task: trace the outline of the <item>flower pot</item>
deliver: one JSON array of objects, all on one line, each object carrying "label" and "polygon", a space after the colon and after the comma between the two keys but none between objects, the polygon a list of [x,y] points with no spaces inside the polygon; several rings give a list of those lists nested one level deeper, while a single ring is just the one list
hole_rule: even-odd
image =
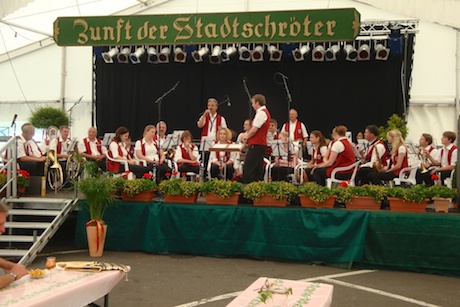
[{"label": "flower pot", "polygon": [[150,191],[142,192],[138,194],[131,196],[129,196],[126,192],[122,191],[121,192],[122,199],[123,201],[134,202],[152,202],[155,192],[156,191]]},{"label": "flower pot", "polygon": [[107,225],[104,225],[100,224],[97,226],[86,226],[87,236],[88,241],[89,253],[90,257],[101,257],[103,254],[103,252],[105,241],[107,229]]},{"label": "flower pot", "polygon": [[305,195],[299,194],[299,196],[300,202],[302,207],[313,208],[319,208],[317,209],[326,208],[334,208],[334,205],[336,197],[334,196],[329,197],[325,202],[317,203],[316,203],[310,199],[310,197]]},{"label": "flower pot", "polygon": [[17,189],[17,193],[21,195],[24,195],[26,192],[26,187],[24,186],[18,186]]},{"label": "flower pot", "polygon": [[267,194],[256,200],[253,201],[254,206],[260,206],[279,207],[284,207],[286,206],[287,198],[281,199],[282,200],[277,200],[270,196],[270,195]]},{"label": "flower pot", "polygon": [[222,198],[212,193],[207,193],[205,196],[206,202],[207,204],[220,205],[237,205],[239,201],[239,198],[241,193],[238,192],[233,195],[226,198]]},{"label": "flower pot", "polygon": [[363,210],[376,211],[380,210],[380,206],[381,206],[380,202],[376,203],[374,198],[373,197],[365,196],[353,196],[352,201],[348,203],[346,203],[346,209],[357,210]]},{"label": "flower pot", "polygon": [[185,197],[181,195],[175,195],[165,194],[165,200],[163,200],[167,203],[196,203],[198,195],[198,193],[195,193],[189,197]]},{"label": "flower pot", "polygon": [[431,200],[433,200],[436,212],[443,212],[448,213],[448,210],[450,206],[452,199],[450,198],[434,198]]},{"label": "flower pot", "polygon": [[388,198],[390,206],[390,210],[396,212],[414,212],[425,213],[426,211],[426,202],[419,203],[415,202],[405,202],[403,199],[390,197],[391,198]]}]

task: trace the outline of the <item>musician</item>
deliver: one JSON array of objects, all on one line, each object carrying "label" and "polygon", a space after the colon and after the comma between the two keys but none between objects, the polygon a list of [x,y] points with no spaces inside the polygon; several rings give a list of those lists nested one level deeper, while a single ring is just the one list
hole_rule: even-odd
[{"label": "musician", "polygon": [[189,172],[193,172],[199,174],[200,167],[199,154],[198,147],[192,143],[192,135],[189,130],[185,130],[182,134],[181,139],[181,143],[176,149],[174,156],[174,158],[178,166],[178,173]]},{"label": "musician", "polygon": [[218,101],[214,98],[209,98],[207,104],[207,108],[199,119],[197,123],[198,128],[202,128],[201,137],[202,138],[205,136],[214,136],[214,140],[216,138],[217,132],[221,127],[227,128],[226,121],[224,117],[217,113],[218,105]]},{"label": "musician", "polygon": [[321,131],[317,130],[313,130],[310,134],[310,141],[312,145],[312,154],[310,162],[306,166],[303,176],[308,178],[308,182],[313,180],[312,169],[316,167],[322,163],[327,161],[328,143]]},{"label": "musician", "polygon": [[[233,151],[232,152],[218,151],[211,151],[209,161],[210,164],[211,178],[217,178],[224,179],[229,180],[233,178],[234,172],[234,164],[238,157],[238,153]],[[234,143],[231,140],[232,135],[231,131],[227,128],[220,128],[218,132],[218,141],[214,142],[217,144],[230,144]],[[226,178],[222,178],[224,173]]]},{"label": "musician", "polygon": [[382,181],[386,181],[391,180],[399,175],[400,171],[404,168],[408,167],[408,150],[405,144],[405,142],[400,131],[396,129],[392,129],[387,134],[387,138],[388,142],[392,145],[392,149],[390,155],[390,162],[388,166],[384,166],[384,172],[373,172],[369,174],[369,179],[372,184],[378,185],[382,185]]},{"label": "musician", "polygon": [[358,171],[356,181],[357,185],[367,184],[370,182],[369,175],[374,172],[377,165],[386,166],[389,155],[387,148],[383,142],[378,138],[379,133],[377,125],[370,125],[365,128],[364,137],[368,142],[368,146],[364,153],[364,164],[361,165]]},{"label": "musician", "polygon": [[[332,172],[335,168],[348,166],[356,162],[356,160],[354,151],[350,142],[346,137],[347,127],[340,125],[333,130],[332,135],[334,140],[331,147],[329,156],[327,160],[312,168],[313,175],[312,179],[317,183],[324,186],[327,178],[330,178]],[[354,169],[351,169],[346,171],[340,172],[335,175],[336,179],[345,180],[350,178]]]},{"label": "musician", "polygon": [[21,128],[22,134],[17,137],[17,158],[21,169],[25,170],[29,172],[31,176],[44,176],[44,167],[46,159],[41,150],[37,144],[33,139],[35,133],[35,129],[33,125],[29,123],[24,123]]},{"label": "musician", "polygon": [[243,170],[243,183],[249,183],[255,181],[259,181],[263,180],[264,174],[263,159],[267,144],[267,137],[266,137],[270,123],[271,118],[270,113],[266,107],[266,99],[264,95],[260,94],[255,94],[251,100],[253,109],[256,111],[251,127],[247,134],[246,138],[244,138],[248,145],[248,150]]},{"label": "musician", "polygon": [[162,141],[165,141],[167,137],[167,124],[163,121],[159,121],[156,126],[156,133],[154,136],[153,140],[156,142],[157,142],[159,148],[161,148]]},{"label": "musician", "polygon": [[286,123],[282,126],[281,131],[285,131],[289,133],[289,138],[293,141],[301,141],[303,145],[304,146],[305,146],[309,135],[307,130],[305,124],[299,121],[298,120],[298,113],[295,109],[291,109],[289,112],[289,122]]},{"label": "musician", "polygon": [[244,140],[247,135],[247,133],[250,129],[252,122],[250,119],[246,119],[243,124],[243,132],[240,133],[237,138],[237,143],[244,144],[244,145],[241,151],[237,156],[237,159],[234,164],[235,174],[234,180],[240,180],[242,176],[243,170],[242,166],[243,166],[248,148],[247,144]]},{"label": "musician", "polygon": [[78,143],[78,150],[81,156],[84,157],[88,161],[92,161],[96,162],[101,170],[106,171],[106,158],[107,150],[105,146],[102,146],[102,141],[97,138],[97,129],[94,127],[89,127],[87,134],[88,136]]},{"label": "musician", "polygon": [[271,177],[273,181],[290,181],[287,179],[289,175],[294,173],[294,169],[298,162],[298,147],[292,145],[292,141],[293,140],[289,141],[289,134],[283,130],[279,135],[279,139],[282,143],[282,147],[279,152],[283,154],[282,156],[275,156],[274,162],[271,173]]},{"label": "musician", "polygon": [[143,138],[135,142],[135,157],[140,160],[146,160],[148,169],[153,171],[155,167],[157,181],[160,181],[164,179],[166,173],[172,171],[165,162],[165,155],[163,151],[159,149],[158,144],[154,140],[156,129],[154,125],[147,125],[144,129]]},{"label": "musician", "polygon": [[421,162],[421,167],[417,171],[416,176],[416,180],[417,184],[425,183],[425,185],[430,186],[434,185],[434,181],[431,178],[432,174],[429,170],[434,167],[432,162],[428,157],[429,154],[434,160],[438,160],[439,152],[433,144],[433,138],[431,134],[425,133],[420,136],[419,142],[419,151],[418,155]]},{"label": "musician", "polygon": [[[113,159],[122,160],[127,161],[129,169],[137,178],[142,178],[145,173],[149,173],[147,167],[137,165],[137,162],[129,154],[127,147],[129,140],[129,131],[125,126],[120,126],[115,132],[115,136],[109,146],[109,150],[107,152],[107,156]],[[125,171],[124,165],[119,162],[113,161],[109,159],[107,165],[107,169],[108,171],[117,173]]]},{"label": "musician", "polygon": [[441,141],[443,146],[439,153],[438,158],[433,157],[430,153],[426,153],[426,158],[428,158],[433,165],[437,167],[430,171],[431,176],[432,175],[438,172],[441,174],[441,181],[444,185],[444,180],[449,177],[450,177],[451,173],[455,169],[457,162],[457,147],[454,143],[456,139],[456,133],[451,131],[445,131],[442,136]]},{"label": "musician", "polygon": [[245,137],[247,133],[250,129],[251,125],[251,119],[245,119],[243,123],[243,132],[241,132],[238,136],[236,141],[237,143],[241,143],[243,142],[243,138]]},{"label": "musician", "polygon": [[267,134],[267,147],[265,153],[265,158],[269,159],[272,163],[273,161],[273,157],[271,156],[272,150],[271,144],[274,140],[278,140],[279,138],[278,124],[276,120],[272,118],[271,117],[269,128]]}]

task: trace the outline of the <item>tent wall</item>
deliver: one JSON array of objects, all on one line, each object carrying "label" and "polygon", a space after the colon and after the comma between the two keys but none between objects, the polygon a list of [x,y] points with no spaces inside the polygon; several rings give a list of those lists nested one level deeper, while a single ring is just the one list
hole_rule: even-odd
[{"label": "tent wall", "polygon": [[[0,104],[2,108],[0,115],[0,126],[5,126],[11,123],[11,119],[14,114],[19,113],[18,124],[24,123],[30,115],[30,108],[23,103],[25,99],[19,89],[18,81],[23,89],[25,97],[32,109],[35,101],[58,101],[60,97],[61,77],[61,51],[59,46],[42,47],[32,53],[13,58],[11,62],[5,61],[0,63]],[[415,48],[411,100],[424,103],[435,103],[453,101],[455,96],[455,75],[456,63],[455,54],[456,38],[454,29],[427,22],[420,22],[420,31],[417,35]],[[395,20],[408,19],[407,16],[393,14],[353,1],[323,1],[241,0],[231,1],[199,0],[195,1],[181,0],[172,0],[149,10],[144,11],[143,14],[195,13],[214,12],[281,10],[355,7],[361,14],[361,20]],[[84,136],[91,122],[92,74],[92,61],[90,48],[82,47],[68,48],[66,59],[65,90],[66,109],[68,109],[83,95],[82,103],[74,107],[72,114],[73,125],[72,132],[74,136]],[[417,139],[421,132],[430,132],[436,137],[444,130],[455,130],[455,107],[417,106],[410,108],[409,125],[411,138]],[[442,128],[434,119],[441,119]],[[12,69],[12,64],[17,75],[18,83]]]}]

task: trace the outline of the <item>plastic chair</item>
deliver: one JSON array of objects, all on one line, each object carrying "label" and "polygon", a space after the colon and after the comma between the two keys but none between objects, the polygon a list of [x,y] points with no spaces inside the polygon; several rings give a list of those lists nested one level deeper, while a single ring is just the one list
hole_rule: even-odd
[{"label": "plastic chair", "polygon": [[[350,186],[355,186],[355,179],[360,163],[360,161],[358,161],[346,167],[338,167],[333,170],[331,174],[331,178],[327,178],[326,180],[326,184],[328,188],[332,188],[332,184],[335,183],[348,182],[346,183]],[[338,172],[350,170],[351,169],[353,169],[352,175],[350,179],[344,180],[336,179],[335,176]]]},{"label": "plastic chair", "polygon": [[416,185],[416,176],[417,170],[420,164],[420,162],[416,163],[417,164],[402,169],[399,175],[399,177],[393,179],[395,186],[399,186],[403,183],[409,184],[412,185]]},{"label": "plastic chair", "polygon": [[454,177],[455,170],[452,170],[449,177],[444,180],[444,184],[449,188],[452,188],[452,185]]}]

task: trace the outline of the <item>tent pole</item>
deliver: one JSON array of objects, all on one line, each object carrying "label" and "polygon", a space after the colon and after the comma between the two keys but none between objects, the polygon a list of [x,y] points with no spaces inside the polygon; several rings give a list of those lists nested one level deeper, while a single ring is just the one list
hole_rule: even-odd
[{"label": "tent pole", "polygon": [[65,100],[66,72],[66,47],[61,47],[61,72],[60,100],[62,110],[65,112]]}]

